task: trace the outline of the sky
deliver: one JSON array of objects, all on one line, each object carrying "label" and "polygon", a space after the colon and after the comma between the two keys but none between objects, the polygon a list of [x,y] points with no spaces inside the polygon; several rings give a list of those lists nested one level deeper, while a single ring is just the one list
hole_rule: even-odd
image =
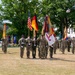
[{"label": "sky", "polygon": [[0,0],[0,4],[1,4],[1,0]]}]

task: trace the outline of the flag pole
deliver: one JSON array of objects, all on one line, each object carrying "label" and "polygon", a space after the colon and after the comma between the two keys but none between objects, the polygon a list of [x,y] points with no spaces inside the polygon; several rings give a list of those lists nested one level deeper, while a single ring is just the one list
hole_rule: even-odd
[{"label": "flag pole", "polygon": [[28,27],[28,36],[30,36],[30,31]]},{"label": "flag pole", "polygon": [[28,10],[28,36],[30,36],[30,30],[32,30],[31,22],[30,15],[30,10]]},{"label": "flag pole", "polygon": [[[30,36],[30,31],[28,27],[28,36]],[[28,18],[30,15],[30,10],[28,10]]]}]

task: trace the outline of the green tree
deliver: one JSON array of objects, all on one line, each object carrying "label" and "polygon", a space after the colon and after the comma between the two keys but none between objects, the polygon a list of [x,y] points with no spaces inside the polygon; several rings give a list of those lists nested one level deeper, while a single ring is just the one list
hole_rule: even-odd
[{"label": "green tree", "polygon": [[13,34],[15,34],[20,37],[23,33],[26,37],[28,34],[27,22],[28,18],[28,10],[30,10],[31,16],[31,17],[34,16],[34,10],[37,9],[36,11],[38,14],[38,7],[39,3],[38,0],[2,0],[2,7],[1,12],[2,10],[2,15],[3,19],[7,19],[11,21],[12,23],[13,24],[9,27],[16,28],[16,32]]},{"label": "green tree", "polygon": [[[74,6],[75,1],[73,0],[2,0],[2,3],[0,7],[1,8],[2,20],[8,19],[9,20],[12,22],[12,25],[8,25],[12,28],[13,28],[13,31],[11,32],[15,32],[12,34],[16,34],[19,38],[23,33],[26,37],[28,34],[27,22],[28,16],[28,10],[30,10],[31,15],[31,19],[34,15],[36,9],[37,18],[38,18],[39,29],[39,33],[41,32],[41,28],[44,20],[44,18],[46,14],[50,16],[51,20],[52,23],[54,27],[58,27],[58,32],[61,32],[63,34],[64,27],[66,26],[68,28],[70,24],[73,28],[75,24],[75,16],[74,18],[75,12],[72,7]],[[70,13],[66,13],[66,11],[69,7],[71,10],[71,12]],[[2,5],[2,9],[1,7]]]},{"label": "green tree", "polygon": [[60,30],[63,35],[64,26],[65,27],[66,25],[67,29],[71,23],[71,25],[72,27],[75,23],[75,16],[74,18],[75,11],[72,11],[70,13],[66,13],[66,10],[69,8],[72,10],[72,8],[74,5],[75,1],[73,0],[42,0],[42,5],[41,3],[42,10],[41,11],[43,15],[48,14],[50,16],[52,24],[56,26],[54,27],[58,27],[58,31],[60,32]]}]

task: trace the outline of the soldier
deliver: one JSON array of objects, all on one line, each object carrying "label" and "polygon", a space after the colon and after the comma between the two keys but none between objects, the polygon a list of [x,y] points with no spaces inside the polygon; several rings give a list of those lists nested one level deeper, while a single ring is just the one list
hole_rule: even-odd
[{"label": "soldier", "polygon": [[50,51],[50,58],[53,58],[53,45],[49,46],[51,48],[49,49]]},{"label": "soldier", "polygon": [[53,45],[54,54],[56,54],[56,49],[57,49],[59,45],[59,41],[56,39],[55,43]]},{"label": "soldier", "polygon": [[27,53],[26,51],[27,57],[28,58],[30,58],[30,52],[32,49],[32,39],[31,41],[30,36],[28,36],[28,38],[26,40],[26,47]]},{"label": "soldier", "polygon": [[45,58],[47,58],[48,52],[48,46],[49,48],[48,43],[46,40],[46,48],[45,46],[46,50],[45,48],[46,56]]},{"label": "soldier", "polygon": [[62,51],[62,40],[63,39],[59,40],[59,50]]},{"label": "soldier", "polygon": [[34,37],[32,41],[32,57],[35,58],[36,58],[36,53],[37,41],[36,37]]},{"label": "soldier", "polygon": [[19,40],[20,52],[20,57],[23,58],[24,54],[25,43],[25,39],[23,34],[22,36]]},{"label": "soldier", "polygon": [[64,55],[65,50],[67,46],[67,41],[63,39],[62,38],[61,45],[62,52]]},{"label": "soldier", "polygon": [[38,54],[39,59],[40,57],[40,44],[39,46],[40,42],[40,38],[38,36],[37,40],[37,44]]},{"label": "soldier", "polygon": [[72,52],[74,55],[75,45],[75,37],[73,37],[71,44],[72,42]]},{"label": "soldier", "polygon": [[47,58],[47,54],[46,47],[46,42],[47,42],[44,36],[45,35],[42,35],[39,43],[40,48],[40,52],[39,55],[40,53],[40,58]]},{"label": "soldier", "polygon": [[7,37],[6,37],[2,39],[2,51],[6,54],[7,53],[7,49],[8,43]]},{"label": "soldier", "polygon": [[67,41],[67,47],[69,53],[70,51],[71,39],[69,37]]}]

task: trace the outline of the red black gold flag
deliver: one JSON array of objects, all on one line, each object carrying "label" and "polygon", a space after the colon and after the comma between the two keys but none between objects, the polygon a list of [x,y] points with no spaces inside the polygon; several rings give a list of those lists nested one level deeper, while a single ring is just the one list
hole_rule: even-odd
[{"label": "red black gold flag", "polygon": [[35,31],[38,31],[38,26],[36,14],[35,14],[32,19],[32,26]]}]

